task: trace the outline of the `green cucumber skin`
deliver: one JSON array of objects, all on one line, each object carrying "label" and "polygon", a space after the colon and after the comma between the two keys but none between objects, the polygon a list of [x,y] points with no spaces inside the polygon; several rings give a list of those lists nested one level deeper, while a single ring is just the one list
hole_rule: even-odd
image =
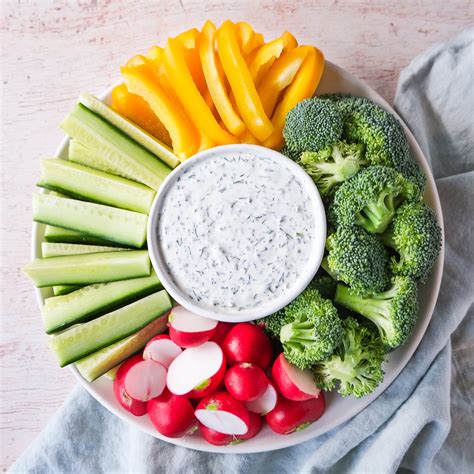
[{"label": "green cucumber skin", "polygon": [[53,257],[35,260],[23,268],[25,272],[39,288],[48,286],[86,284],[109,282],[149,276],[151,272],[151,265],[147,250],[133,250],[120,252],[109,252]]},{"label": "green cucumber skin", "polygon": [[[166,314],[159,317],[134,334],[113,344],[93,353],[86,357],[77,361],[75,365],[81,374],[87,381],[92,382],[102,375],[106,375],[129,357],[142,349],[150,339],[166,330],[168,318]],[[112,379],[116,376],[114,372]]]},{"label": "green cucumber skin", "polygon": [[142,329],[152,321],[171,309],[171,302],[166,292],[162,290],[110,313],[104,315],[89,322],[76,326],[49,339],[49,345],[57,357],[61,367],[65,366],[113,344]]},{"label": "green cucumber skin", "polygon": [[33,195],[33,219],[37,222],[57,226],[71,230],[85,233],[106,240],[110,240],[125,245],[141,249],[146,240],[147,223],[148,217],[144,214],[103,205],[54,196],[42,193]]},{"label": "green cucumber skin", "polygon": [[82,199],[92,202],[108,205],[141,213],[148,214],[156,192],[145,185],[84,166],[70,161],[57,159],[44,159],[41,163],[41,176],[37,186],[63,193],[77,199]]},{"label": "green cucumber skin", "polygon": [[104,160],[111,163],[113,167],[120,169],[135,180],[157,190],[171,170],[168,166],[161,162],[158,158],[108,122],[81,104],[77,104],[71,113],[61,122],[60,126],[68,135],[82,143]]},{"label": "green cucumber skin", "polygon": [[41,310],[45,331],[48,334],[67,328],[75,324],[88,321],[155,292],[162,289],[162,285],[155,273],[153,273],[148,277],[127,280],[101,284],[89,285],[66,295],[48,298]]},{"label": "green cucumber skin", "polygon": [[80,103],[109,122],[159,158],[172,168],[174,168],[179,165],[180,161],[173,153],[170,147],[163,143],[133,122],[104,103],[91,94],[82,93],[79,98]]},{"label": "green cucumber skin", "polygon": [[96,237],[79,232],[51,225],[46,225],[44,237],[46,242],[51,243],[62,243],[79,244],[90,245],[113,246],[119,249],[125,250],[125,247],[121,247],[118,243]]},{"label": "green cucumber skin", "polygon": [[105,252],[111,252],[116,251],[129,250],[122,248],[118,247],[114,247],[95,245],[87,245],[64,243],[58,243],[42,242],[41,246],[42,248],[42,257],[45,258],[60,256],[71,255],[85,254]]},{"label": "green cucumber skin", "polygon": [[53,287],[53,294],[56,296],[62,296],[70,293],[84,287],[81,285],[56,285],[54,286]]}]

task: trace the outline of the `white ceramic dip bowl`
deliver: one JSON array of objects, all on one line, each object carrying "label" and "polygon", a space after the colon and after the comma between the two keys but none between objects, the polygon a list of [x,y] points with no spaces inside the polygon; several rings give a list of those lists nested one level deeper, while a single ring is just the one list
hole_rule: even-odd
[{"label": "white ceramic dip bowl", "polygon": [[175,169],[165,180],[155,198],[148,221],[148,247],[153,266],[164,287],[175,301],[196,314],[214,319],[231,322],[249,321],[272,314],[285,306],[303,291],[317,272],[323,256],[326,236],[326,218],[323,204],[316,186],[304,170],[291,160],[276,151],[255,145],[238,144],[217,147],[198,153]]}]

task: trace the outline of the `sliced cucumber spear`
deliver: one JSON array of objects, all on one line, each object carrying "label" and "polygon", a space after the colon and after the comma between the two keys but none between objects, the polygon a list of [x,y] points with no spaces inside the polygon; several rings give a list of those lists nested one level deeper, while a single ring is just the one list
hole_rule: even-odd
[{"label": "sliced cucumber spear", "polygon": [[165,178],[171,172],[171,168],[161,162],[158,158],[122,132],[102,118],[79,103],[60,125],[67,134],[84,144],[93,152],[134,180],[142,183],[157,191]]},{"label": "sliced cucumber spear", "polygon": [[93,253],[117,251],[128,250],[123,248],[118,247],[114,247],[95,245],[88,245],[64,243],[58,243],[42,242],[41,246],[42,250],[42,257],[44,258],[68,255],[88,254]]},{"label": "sliced cucumber spear", "polygon": [[71,284],[85,284],[116,281],[149,276],[151,271],[151,266],[147,250],[130,250],[132,251],[98,253],[55,257],[37,259],[25,266],[24,271],[33,281],[37,287]]},{"label": "sliced cucumber spear", "polygon": [[167,145],[163,143],[143,129],[92,95],[86,93],[82,93],[79,98],[79,102],[106,120],[154,154],[174,169],[179,163],[178,159]]},{"label": "sliced cucumber spear", "polygon": [[103,205],[54,196],[43,193],[33,195],[33,217],[35,221],[84,233],[103,239],[139,248],[143,246],[146,240],[147,215]]},{"label": "sliced cucumber spear", "polygon": [[52,287],[53,289],[53,294],[56,296],[60,296],[68,294],[79,289],[83,287],[82,285],[56,285]]},{"label": "sliced cucumber spear", "polygon": [[115,377],[115,373],[109,374],[113,369],[130,356],[144,347],[151,338],[165,331],[167,324],[167,314],[159,317],[134,334],[100,350],[76,362],[76,367],[84,378],[90,382],[103,375]]},{"label": "sliced cucumber spear", "polygon": [[[46,224],[44,237],[46,242],[57,243],[87,244],[93,245],[112,246],[116,246],[120,245],[115,242],[109,241],[75,231],[55,226],[47,225]],[[122,247],[115,247],[121,250],[125,249]]]},{"label": "sliced cucumber spear", "polygon": [[152,271],[151,275],[147,277],[86,286],[66,295],[47,298],[41,310],[45,331],[50,333],[93,318],[142,297],[150,294],[162,288],[161,284],[156,274]]},{"label": "sliced cucumber spear", "polygon": [[171,301],[166,291],[162,290],[98,318],[70,329],[50,338],[49,344],[62,367],[85,357],[90,354],[110,345],[140,330],[159,316],[167,312],[171,307]]},{"label": "sliced cucumber spear", "polygon": [[137,212],[148,214],[155,195],[154,190],[140,183],[90,168],[83,165],[60,159],[43,159],[41,163],[41,176],[37,186],[65,193],[70,196]]}]

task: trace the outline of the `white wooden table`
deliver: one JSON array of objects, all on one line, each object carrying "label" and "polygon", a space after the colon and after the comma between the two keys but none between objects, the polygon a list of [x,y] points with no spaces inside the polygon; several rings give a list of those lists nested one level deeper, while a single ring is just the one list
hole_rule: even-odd
[{"label": "white wooden table", "polygon": [[31,221],[31,195],[38,175],[39,159],[53,153],[62,135],[57,125],[73,104],[80,91],[99,92],[119,78],[119,66],[133,55],[186,28],[200,26],[208,17],[218,23],[227,18],[249,21],[269,39],[287,29],[294,33],[300,43],[311,43],[320,47],[328,58],[366,81],[389,101],[393,100],[398,74],[413,57],[432,44],[451,38],[472,22],[474,6],[470,0],[437,2],[425,0],[381,1],[285,1],[281,2],[176,0],[150,1],[92,1],[65,2],[1,0],[1,68],[2,94],[1,99],[2,127],[0,135],[2,144],[1,225],[1,342],[0,357],[1,466],[5,471],[42,429],[76,383],[70,371],[59,369],[47,346],[32,286],[19,269],[30,259]]}]

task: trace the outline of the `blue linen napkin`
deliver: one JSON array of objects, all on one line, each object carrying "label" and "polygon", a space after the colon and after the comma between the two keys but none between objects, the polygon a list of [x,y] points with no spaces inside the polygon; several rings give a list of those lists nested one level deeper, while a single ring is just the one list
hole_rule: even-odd
[{"label": "blue linen napkin", "polygon": [[[433,47],[415,59],[401,74],[394,105],[416,137],[433,169],[444,212],[446,240],[445,270],[438,302],[428,329],[416,353],[394,383],[365,410],[343,425],[320,437],[294,447],[267,453],[247,455],[222,455],[196,452],[162,442],[139,432],[112,415],[80,387],[76,389],[40,436],[13,466],[10,472],[53,473],[79,472],[84,473],[109,472],[201,473],[352,472],[454,472],[461,474],[474,471],[472,406],[474,329],[473,319],[474,261],[472,214],[474,199],[474,140],[473,121],[474,99],[473,90],[474,28],[448,43]],[[462,322],[462,326],[452,339],[456,350],[452,351],[451,335]]]}]

